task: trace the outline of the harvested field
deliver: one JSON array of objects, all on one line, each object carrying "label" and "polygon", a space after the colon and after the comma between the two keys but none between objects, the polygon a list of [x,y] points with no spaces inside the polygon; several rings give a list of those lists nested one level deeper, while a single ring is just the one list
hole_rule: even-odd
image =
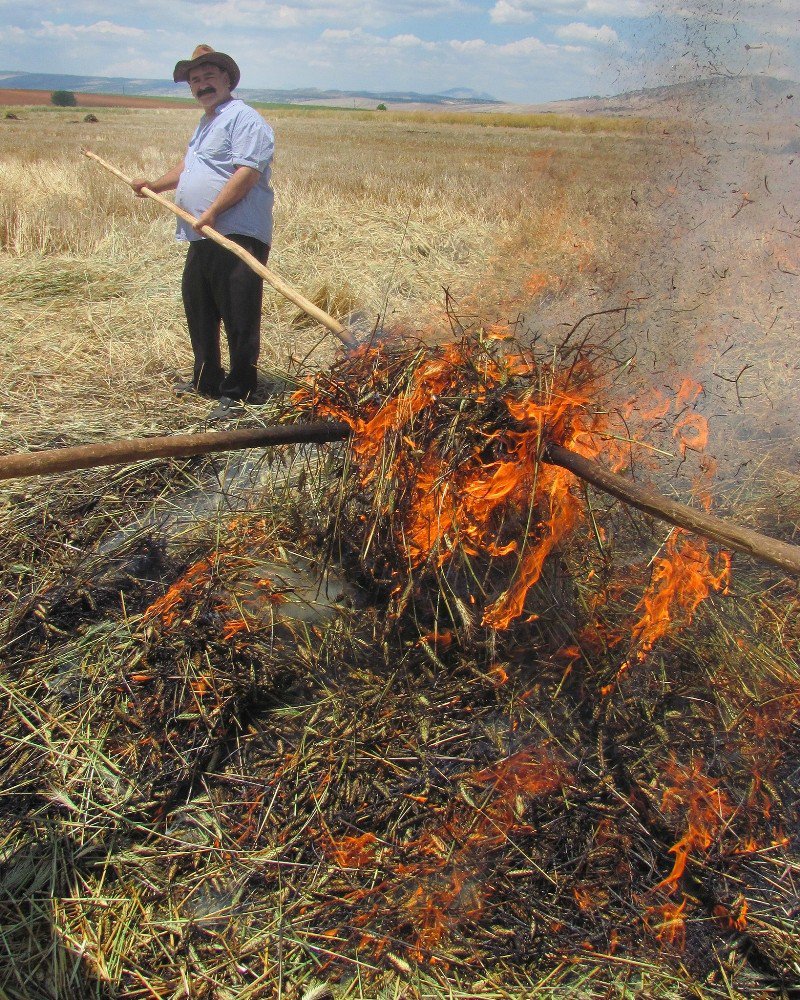
[{"label": "harvested field", "polygon": [[[95,94],[76,92],[76,107],[73,111],[80,108],[125,108],[148,109],[162,108],[181,103],[177,99],[138,97],[127,95]],[[0,88],[0,107],[4,106],[21,107],[52,106],[51,91],[44,91]]]},{"label": "harvested field", "polygon": [[[639,313],[597,292],[619,272],[623,246],[651,246],[660,221],[641,199],[643,163],[670,170],[670,152],[656,136],[562,135],[428,123],[349,122],[278,118],[279,240],[270,265],[356,329],[364,344],[347,357],[286,305],[268,298],[264,316],[266,371],[280,374],[290,390],[247,412],[252,424],[331,416],[353,427],[353,443],[150,463],[2,484],[0,735],[0,983],[7,997],[596,997],[783,997],[800,987],[800,668],[797,583],[627,509],[543,460],[543,446],[555,442],[637,476],[669,477],[698,505],[715,493],[703,446],[706,398],[693,381],[649,385],[625,345]],[[181,254],[169,245],[170,222],[77,155],[67,118],[48,112],[36,136],[19,132],[0,160],[3,299],[13,330],[4,343],[0,434],[6,452],[144,433],[201,429],[205,404],[170,401],[169,380],[188,361],[177,294]],[[149,173],[180,146],[193,117],[180,112],[131,112],[104,124],[93,148],[131,173]],[[778,500],[753,476],[724,497],[723,511],[791,542],[800,509],[800,480],[786,472]],[[35,185],[22,169],[38,155]]]}]

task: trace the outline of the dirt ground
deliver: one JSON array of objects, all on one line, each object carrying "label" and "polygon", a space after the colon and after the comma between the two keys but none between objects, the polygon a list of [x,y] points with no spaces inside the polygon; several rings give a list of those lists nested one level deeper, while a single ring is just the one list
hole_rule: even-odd
[{"label": "dirt ground", "polygon": [[574,295],[535,307],[527,317],[530,330],[555,340],[579,318],[589,313],[627,306],[627,311],[590,318],[580,327],[583,333],[594,323],[593,339],[610,336],[620,359],[634,358],[618,391],[642,394],[673,391],[687,375],[704,386],[697,408],[709,419],[709,453],[719,462],[718,481],[745,482],[757,475],[800,472],[798,373],[800,366],[800,302],[800,133],[788,101],[770,108],[752,102],[731,107],[684,107],[684,117],[691,129],[676,121],[665,126],[673,134],[678,157],[643,165],[641,183],[629,192],[633,204],[654,210],[655,224],[642,231],[634,245],[620,248],[612,270],[591,276]]},{"label": "dirt ground", "polygon": [[[136,97],[124,95],[76,93],[77,107],[86,108],[98,108],[107,107],[122,108],[163,108],[166,100],[146,97]],[[0,89],[0,106],[34,106],[51,105],[51,91],[15,89]]]}]

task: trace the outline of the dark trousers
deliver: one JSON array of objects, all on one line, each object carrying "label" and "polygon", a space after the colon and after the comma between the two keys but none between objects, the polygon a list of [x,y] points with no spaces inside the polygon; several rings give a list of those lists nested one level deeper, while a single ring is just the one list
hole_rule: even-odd
[{"label": "dark trousers", "polygon": [[[257,382],[257,364],[260,348],[260,328],[263,281],[247,264],[225,248],[207,238],[190,242],[182,279],[182,294],[194,359],[194,383],[199,392],[212,396],[224,395],[236,399],[245,399],[255,390]],[[270,247],[255,238],[233,234],[227,237],[240,245],[262,263],[266,263]],[[220,345],[220,322],[224,323],[228,344],[230,370],[227,376],[222,365]]]}]

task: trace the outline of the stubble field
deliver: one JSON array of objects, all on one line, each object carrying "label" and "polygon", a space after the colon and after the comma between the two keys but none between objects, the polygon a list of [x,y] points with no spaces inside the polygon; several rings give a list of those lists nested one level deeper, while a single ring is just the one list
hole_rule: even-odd
[{"label": "stubble field", "polygon": [[[631,173],[648,140],[637,135],[575,133],[399,121],[305,112],[272,116],[277,138],[275,242],[269,266],[308,297],[341,318],[354,311],[362,330],[401,322],[420,330],[442,327],[447,289],[454,310],[489,323],[513,320],[540,289],[572,282],[581,267],[603,266],[618,234],[629,228]],[[203,408],[173,404],[169,385],[191,367],[178,286],[185,251],[173,242],[174,219],[163,209],[134,199],[125,185],[80,154],[84,145],[132,176],[155,176],[180,159],[198,117],[195,111],[108,111],[97,125],[84,124],[76,112],[31,109],[17,122],[3,121],[3,152],[0,161],[0,293],[10,335],[0,347],[4,376],[0,397],[0,440],[6,449],[49,441],[84,441],[103,434],[175,429],[203,418]],[[264,365],[281,368],[311,352],[321,366],[336,348],[308,325],[291,304],[266,290],[262,339]]]}]

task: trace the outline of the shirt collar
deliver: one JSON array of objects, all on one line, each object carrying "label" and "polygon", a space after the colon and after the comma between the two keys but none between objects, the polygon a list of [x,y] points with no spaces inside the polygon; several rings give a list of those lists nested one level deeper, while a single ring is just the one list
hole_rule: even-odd
[{"label": "shirt collar", "polygon": [[230,98],[215,107],[211,116],[207,115],[204,111],[203,119],[210,121],[215,117],[222,113],[231,103],[238,99],[231,96]]}]

